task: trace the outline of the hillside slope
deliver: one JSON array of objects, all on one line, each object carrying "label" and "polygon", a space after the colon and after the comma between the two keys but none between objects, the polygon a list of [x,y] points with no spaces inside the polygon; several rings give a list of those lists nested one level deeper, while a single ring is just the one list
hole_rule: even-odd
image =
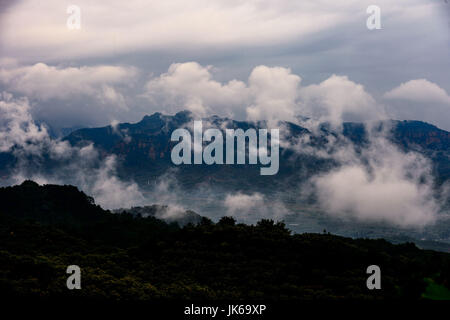
[{"label": "hillside slope", "polygon": [[[311,234],[291,235],[282,223],[264,220],[255,225],[236,224],[233,218],[222,218],[216,225],[204,217],[198,226],[191,225],[181,228],[174,224],[169,225],[153,217],[145,218],[128,214],[113,214],[95,205],[90,197],[70,186],[39,186],[30,181],[18,186],[0,189],[0,293],[10,296],[57,297],[72,296],[127,300],[164,298],[169,299],[299,299],[303,300],[356,299],[420,299],[426,296],[435,297],[436,288],[450,287],[450,254],[420,250],[412,244],[393,245],[383,240],[351,239],[325,234]],[[80,266],[82,273],[82,290],[69,291],[66,287],[66,267],[74,264]],[[366,268],[374,263],[382,269],[382,290],[368,290],[366,286]]]}]

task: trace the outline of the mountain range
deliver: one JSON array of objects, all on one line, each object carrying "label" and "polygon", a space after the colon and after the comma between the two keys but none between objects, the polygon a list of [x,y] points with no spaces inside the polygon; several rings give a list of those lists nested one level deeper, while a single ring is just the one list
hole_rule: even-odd
[{"label": "mountain range", "polygon": [[[121,161],[121,173],[126,177],[132,177],[144,189],[148,183],[172,168],[178,167],[177,179],[187,188],[204,184],[222,185],[228,189],[247,190],[264,190],[282,181],[283,186],[295,184],[300,179],[304,179],[333,167],[333,159],[325,159],[306,153],[295,153],[289,144],[308,136],[308,142],[300,147],[312,147],[318,150],[325,149],[330,142],[330,137],[338,140],[333,144],[345,143],[345,138],[357,148],[368,144],[368,131],[363,123],[343,123],[341,128],[333,129],[327,124],[321,124],[315,132],[292,122],[279,122],[280,134],[288,145],[281,143],[279,173],[274,177],[260,176],[258,166],[250,165],[184,165],[176,166],[172,164],[170,156],[171,150],[175,143],[170,141],[171,134],[175,129],[187,127],[193,119],[193,115],[186,110],[172,116],[155,113],[134,124],[124,123],[97,128],[88,128],[76,130],[64,138],[73,145],[85,145],[92,142],[103,155],[116,155]],[[450,133],[425,122],[417,121],[392,121],[377,122],[375,131],[382,132],[387,131],[386,137],[403,151],[414,151],[424,155],[433,161],[433,170],[437,183],[441,184],[450,178]],[[266,128],[268,123],[264,121],[257,122],[239,121],[214,116],[202,119],[212,127],[237,129]]]},{"label": "mountain range", "polygon": [[[299,196],[311,178],[330,172],[341,165],[336,156],[360,157],[359,161],[364,164],[367,160],[364,150],[370,149],[375,137],[380,137],[402,152],[418,154],[429,160],[431,165],[430,173],[437,196],[442,196],[442,191],[450,178],[450,133],[426,122],[387,120],[369,124],[346,122],[337,127],[327,123],[310,126],[306,118],[299,119],[298,123],[282,121],[276,124],[280,131],[280,168],[278,174],[273,176],[261,176],[259,165],[174,165],[171,160],[171,151],[176,142],[171,141],[171,133],[177,128],[190,128],[195,117],[189,111],[182,111],[172,116],[158,113],[147,116],[137,123],[122,123],[96,128],[86,128],[75,130],[61,140],[82,148],[92,143],[102,159],[112,155],[118,159],[117,176],[124,180],[135,181],[146,197],[147,203],[133,204],[133,208],[124,208],[118,210],[165,219],[171,223],[172,201],[176,196],[177,211],[187,214],[187,221],[198,221],[199,216],[188,209],[213,219],[230,214],[222,204],[228,194],[253,194],[262,195],[268,201],[252,209],[253,220],[244,220],[251,223],[262,217],[262,210],[272,213],[267,206],[280,203],[289,212],[284,212],[282,217],[290,229],[297,232],[317,232],[325,229],[339,235],[357,237],[361,236],[375,238],[382,237],[394,242],[414,241],[418,246],[450,252],[450,219],[445,219],[434,225],[416,229],[405,228],[401,229],[386,224],[343,220],[336,218],[318,205],[314,194]],[[239,129],[266,128],[274,124],[266,121],[238,121],[216,116],[202,118],[206,127]],[[14,153],[0,153],[0,176],[5,176],[18,161]],[[37,160],[50,172],[57,170],[54,162],[44,157]],[[155,186],[163,181],[169,188],[155,191]],[[376,145],[371,152],[379,152]],[[444,203],[444,211],[450,207]],[[238,202],[246,201],[238,197]]]}]

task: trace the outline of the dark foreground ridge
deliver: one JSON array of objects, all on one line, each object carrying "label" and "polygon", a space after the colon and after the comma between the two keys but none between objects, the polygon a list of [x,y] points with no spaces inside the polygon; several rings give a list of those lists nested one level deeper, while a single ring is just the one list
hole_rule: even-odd
[{"label": "dark foreground ridge", "polygon": [[[197,225],[189,224],[181,228],[175,223],[168,224],[151,216],[144,217],[127,213],[111,213],[94,204],[94,200],[72,186],[38,185],[28,180],[19,186],[0,188],[0,291],[2,295],[33,297],[74,297],[122,300],[155,299],[257,300],[262,299],[274,300],[297,299],[307,300],[352,299],[398,299],[449,298],[450,276],[450,254],[421,250],[411,243],[394,245],[384,240],[350,239],[327,234],[291,234],[284,224],[262,219],[257,225],[236,224],[234,218],[224,217],[217,224],[204,217]],[[366,268],[374,264],[381,267],[382,290],[368,290],[366,286]],[[70,265],[80,265],[82,275],[81,290],[68,290],[66,268]]]}]

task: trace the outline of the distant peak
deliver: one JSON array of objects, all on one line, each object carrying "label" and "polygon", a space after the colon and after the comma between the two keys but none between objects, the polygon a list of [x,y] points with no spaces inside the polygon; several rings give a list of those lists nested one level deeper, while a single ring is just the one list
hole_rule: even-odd
[{"label": "distant peak", "polygon": [[188,122],[192,117],[192,112],[187,110],[182,110],[184,111],[177,112],[174,117],[175,119],[180,121],[183,122]]},{"label": "distant peak", "polygon": [[192,113],[191,111],[187,110],[183,110],[178,112],[174,115],[176,116],[181,115],[191,115]]},{"label": "distant peak", "polygon": [[179,118],[182,117],[190,117],[192,116],[192,112],[188,110],[182,110],[184,111],[180,111],[175,114],[175,117]]},{"label": "distant peak", "polygon": [[161,117],[162,113],[158,112],[156,112],[151,115],[145,115],[142,120],[143,121],[148,119],[152,119],[159,118]]},{"label": "distant peak", "polygon": [[25,180],[25,182],[24,180],[20,186],[25,187],[39,187],[39,184],[31,180]]},{"label": "distant peak", "polygon": [[142,119],[142,121],[145,121],[158,119],[175,117],[176,118],[191,118],[192,114],[192,112],[188,110],[183,110],[178,112],[174,115],[165,115],[160,112],[156,112],[150,115],[145,115]]}]

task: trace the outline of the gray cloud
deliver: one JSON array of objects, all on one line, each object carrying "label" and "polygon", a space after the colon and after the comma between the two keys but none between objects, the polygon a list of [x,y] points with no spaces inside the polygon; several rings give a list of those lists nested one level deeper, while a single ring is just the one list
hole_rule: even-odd
[{"label": "gray cloud", "polygon": [[33,105],[31,112],[38,120],[46,122],[57,127],[84,125],[100,125],[118,118],[130,111],[125,92],[129,94],[137,76],[137,71],[134,67],[111,66],[106,65],[75,67],[60,67],[52,66],[42,63],[26,66],[19,66],[13,62],[3,61],[3,66],[0,62],[0,82],[7,91],[27,97]]},{"label": "gray cloud", "polygon": [[[6,29],[2,42],[7,47],[7,51],[23,52],[32,49],[40,59],[45,57],[58,58],[62,56],[73,58],[91,56],[102,56],[133,50],[158,50],[177,49],[194,45],[198,47],[255,45],[284,42],[340,24],[351,16],[347,10],[351,5],[339,6],[330,2],[325,4],[313,2],[305,4],[289,0],[283,1],[276,5],[267,0],[251,1],[228,1],[220,0],[213,3],[205,0],[183,1],[176,0],[168,3],[133,0],[127,2],[113,1],[106,6],[102,4],[84,0],[79,0],[77,4],[81,9],[81,30],[73,33],[66,28],[65,21],[67,19],[66,8],[60,1],[51,0],[37,6],[33,1],[22,1],[6,19]],[[21,26],[20,21],[30,21],[33,25],[33,32]]]}]

